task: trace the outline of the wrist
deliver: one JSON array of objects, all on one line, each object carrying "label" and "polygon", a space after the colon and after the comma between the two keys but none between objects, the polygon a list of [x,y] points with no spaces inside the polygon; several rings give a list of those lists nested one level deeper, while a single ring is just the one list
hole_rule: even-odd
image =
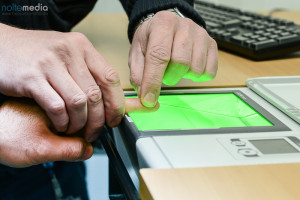
[{"label": "wrist", "polygon": [[[179,11],[177,7],[173,8],[171,8],[163,11],[168,11],[172,12],[178,16],[184,18],[186,17]],[[156,13],[149,13],[140,20],[140,24],[146,21],[147,20],[152,18]]]},{"label": "wrist", "polygon": [[[154,13],[150,13],[142,17],[142,18],[137,25],[134,30],[134,32],[136,31],[138,27],[146,21],[152,18],[157,13],[152,12]],[[185,16],[179,11],[177,7],[168,9],[164,10],[160,10],[163,11],[167,11],[172,12],[176,15],[180,17],[185,18]]]},{"label": "wrist", "polygon": [[1,23],[0,24],[0,41],[1,43],[0,47],[5,47],[6,49],[6,42],[7,42],[14,39],[11,38],[13,38],[17,35],[14,34],[16,33],[20,30],[23,30],[16,27],[8,25]]},{"label": "wrist", "polygon": [[1,29],[0,34],[2,35],[4,33],[11,31],[13,29],[17,29],[12,26],[7,25],[2,23],[0,23],[0,31]]}]

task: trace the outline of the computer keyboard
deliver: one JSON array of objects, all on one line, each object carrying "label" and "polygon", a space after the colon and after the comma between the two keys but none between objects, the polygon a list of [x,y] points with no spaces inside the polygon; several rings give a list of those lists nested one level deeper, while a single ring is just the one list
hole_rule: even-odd
[{"label": "computer keyboard", "polygon": [[300,50],[300,26],[291,21],[263,15],[252,12],[244,11],[235,8],[211,3],[203,1],[196,0],[194,6],[198,13],[202,16],[206,23],[208,33],[216,40],[219,48],[254,60],[265,60],[280,56]]}]

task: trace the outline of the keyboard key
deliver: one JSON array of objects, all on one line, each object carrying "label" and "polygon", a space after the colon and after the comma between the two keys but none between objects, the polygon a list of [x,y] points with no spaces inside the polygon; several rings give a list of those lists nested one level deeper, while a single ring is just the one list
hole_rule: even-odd
[{"label": "keyboard key", "polygon": [[215,34],[220,30],[217,28],[213,29],[212,30],[211,28],[210,33]]},{"label": "keyboard key", "polygon": [[265,29],[265,26],[263,25],[256,25],[255,28],[255,30],[260,30]]},{"label": "keyboard key", "polygon": [[270,28],[266,29],[267,32],[271,32],[275,31],[275,28]]},{"label": "keyboard key", "polygon": [[269,23],[265,25],[270,28],[277,26],[276,25],[275,23],[274,23]]},{"label": "keyboard key", "polygon": [[256,39],[259,41],[264,41],[269,39],[266,37],[261,37]]},{"label": "keyboard key", "polygon": [[292,35],[290,33],[290,32],[283,32],[279,34],[282,36]]},{"label": "keyboard key", "polygon": [[262,36],[267,37],[271,35],[273,33],[267,32],[266,32],[262,34]]},{"label": "keyboard key", "polygon": [[253,19],[252,17],[246,16],[240,16],[239,18],[240,20],[245,22],[250,21],[254,20]]},{"label": "keyboard key", "polygon": [[224,30],[220,30],[219,28],[219,32],[218,30],[215,34],[219,37],[226,31]]},{"label": "keyboard key", "polygon": [[222,22],[222,25],[226,27],[231,27],[239,25],[241,22],[241,21],[237,19],[233,19],[233,20]]},{"label": "keyboard key", "polygon": [[258,50],[269,47],[275,46],[277,43],[277,41],[273,39],[271,39],[269,40],[261,41],[253,43],[254,48],[257,50]]},{"label": "keyboard key", "polygon": [[249,37],[252,39],[257,39],[261,36],[257,35],[253,35]]},{"label": "keyboard key", "polygon": [[244,33],[243,36],[248,37],[252,36],[253,35],[255,34],[252,32],[247,32],[249,33]]},{"label": "keyboard key", "polygon": [[231,39],[231,40],[240,44],[243,44],[244,40],[245,41],[249,39],[240,35],[235,35],[237,36],[233,36]]},{"label": "keyboard key", "polygon": [[276,27],[281,30],[286,30],[287,28],[287,26],[278,26],[280,27]]},{"label": "keyboard key", "polygon": [[268,37],[272,39],[275,39],[281,36],[274,34],[269,36]]},{"label": "keyboard key", "polygon": [[280,44],[284,44],[294,42],[300,41],[300,37],[298,35],[294,34],[292,35],[290,35],[277,38],[277,40],[278,40]]},{"label": "keyboard key", "polygon": [[291,31],[295,34],[299,34],[300,36],[300,29],[296,30]]},{"label": "keyboard key", "polygon": [[253,44],[254,42],[255,44],[256,40],[247,40],[245,41],[244,42],[244,43],[246,46],[251,47]]},{"label": "keyboard key", "polygon": [[278,18],[271,18],[271,20],[273,23],[280,24],[280,23],[282,20]]},{"label": "keyboard key", "polygon": [[231,28],[227,29],[227,31],[233,34],[238,34],[239,32],[240,31],[236,28]]},{"label": "keyboard key", "polygon": [[280,30],[276,30],[272,32],[276,34],[280,34],[284,31]]},{"label": "keyboard key", "polygon": [[260,31],[255,31],[255,34],[259,35],[264,33],[266,31],[258,30]]},{"label": "keyboard key", "polygon": [[287,26],[294,25],[294,22],[287,20],[281,20],[280,24],[283,24]]},{"label": "keyboard key", "polygon": [[206,25],[212,28],[216,28],[221,27],[221,25],[210,21],[206,21]]},{"label": "keyboard key", "polygon": [[229,39],[232,35],[233,34],[229,32],[225,32],[221,34],[221,38],[225,39]]}]

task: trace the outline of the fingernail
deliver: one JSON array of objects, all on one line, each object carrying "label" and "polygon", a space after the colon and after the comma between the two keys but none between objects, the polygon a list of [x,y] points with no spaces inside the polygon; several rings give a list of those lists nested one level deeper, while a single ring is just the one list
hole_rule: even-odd
[{"label": "fingernail", "polygon": [[119,125],[120,121],[121,123],[122,118],[123,117],[119,116],[117,117],[111,121],[110,125],[111,127],[115,127],[115,126]]},{"label": "fingernail", "polygon": [[148,92],[142,100],[142,104],[146,107],[151,107],[151,108],[155,106],[156,104],[156,95],[154,93],[150,92],[149,93]]},{"label": "fingernail", "polygon": [[82,161],[89,159],[93,154],[93,148],[91,144],[89,144],[86,148],[86,150],[82,159]]}]

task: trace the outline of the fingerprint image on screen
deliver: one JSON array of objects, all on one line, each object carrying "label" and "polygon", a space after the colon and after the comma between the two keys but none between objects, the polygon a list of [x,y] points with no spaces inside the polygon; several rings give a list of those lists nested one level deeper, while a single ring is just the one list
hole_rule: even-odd
[{"label": "fingerprint image on screen", "polygon": [[162,130],[194,129],[224,128],[222,127],[241,127],[264,126],[272,126],[274,125],[240,98],[233,93],[216,93],[212,94],[199,94],[161,95],[159,98],[160,107],[156,112],[148,113],[133,112],[129,114],[139,131]]}]

